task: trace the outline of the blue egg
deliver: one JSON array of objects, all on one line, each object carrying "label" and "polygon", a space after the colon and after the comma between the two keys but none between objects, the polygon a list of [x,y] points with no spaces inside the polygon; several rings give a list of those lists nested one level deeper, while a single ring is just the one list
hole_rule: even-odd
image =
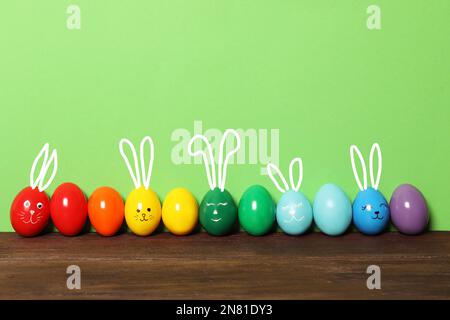
[{"label": "blue egg", "polygon": [[388,204],[384,196],[378,191],[370,187],[370,188],[359,192],[356,197],[353,204],[353,218],[356,228],[361,232],[368,235],[375,235],[380,233],[385,230],[389,223],[390,217],[390,212]]},{"label": "blue egg", "polygon": [[311,225],[313,220],[313,214],[311,205],[309,201],[303,193],[291,190],[284,193],[277,206],[276,220],[279,226],[286,234],[293,235],[299,235],[307,231]]},{"label": "blue egg", "polygon": [[352,220],[352,208],[350,200],[342,190],[337,186],[333,184],[326,184],[318,191],[314,200],[313,209],[314,220],[318,228],[324,233],[328,235],[335,236],[342,234],[347,230]]}]

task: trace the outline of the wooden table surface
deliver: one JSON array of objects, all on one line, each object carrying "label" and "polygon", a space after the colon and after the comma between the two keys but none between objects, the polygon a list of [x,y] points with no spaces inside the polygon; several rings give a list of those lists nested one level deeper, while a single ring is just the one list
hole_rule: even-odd
[{"label": "wooden table surface", "polygon": [[[0,233],[0,299],[189,299],[420,299],[450,299],[450,232],[435,232],[413,237],[392,232],[371,238],[354,232],[335,238],[315,233],[299,237],[291,237],[278,233],[262,237],[252,237],[242,233],[224,237],[214,237],[201,233],[185,237],[178,237],[165,233],[143,238],[125,234],[110,238],[104,238],[92,233],[70,238],[56,233],[29,239],[22,238],[13,233]],[[81,269],[81,290],[68,290],[66,284],[67,278],[66,269],[69,265],[78,265]],[[381,290],[369,290],[365,283],[369,276],[366,272],[368,265],[378,265],[381,269]]]}]

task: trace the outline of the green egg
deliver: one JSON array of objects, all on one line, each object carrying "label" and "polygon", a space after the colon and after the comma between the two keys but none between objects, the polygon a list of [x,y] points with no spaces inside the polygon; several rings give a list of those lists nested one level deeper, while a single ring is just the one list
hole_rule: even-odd
[{"label": "green egg", "polygon": [[226,190],[222,191],[218,188],[216,188],[207,192],[202,201],[199,208],[199,220],[204,229],[211,235],[220,236],[228,234],[231,232],[236,224],[238,214],[237,211],[237,207],[230,193]]},{"label": "green egg", "polygon": [[250,234],[254,236],[259,236],[267,234],[273,227],[276,217],[276,205],[268,191],[263,187],[259,185],[255,185],[248,188],[244,193],[239,204],[239,221],[243,229]]}]

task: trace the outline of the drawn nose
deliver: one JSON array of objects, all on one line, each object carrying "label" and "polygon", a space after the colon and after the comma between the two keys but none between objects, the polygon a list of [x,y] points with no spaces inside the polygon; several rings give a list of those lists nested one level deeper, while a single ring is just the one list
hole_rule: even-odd
[{"label": "drawn nose", "polygon": [[217,215],[218,213],[217,209],[216,208],[213,212],[214,215]]},{"label": "drawn nose", "polygon": [[378,211],[373,212],[377,215],[379,215],[381,213]]},{"label": "drawn nose", "polygon": [[143,218],[147,217],[146,216],[146,214],[144,213],[142,213]]},{"label": "drawn nose", "polygon": [[296,213],[294,209],[291,209],[289,212],[289,213],[291,216],[295,216],[295,212]]},{"label": "drawn nose", "polygon": [[34,210],[30,210],[30,214],[32,215],[36,212]]}]

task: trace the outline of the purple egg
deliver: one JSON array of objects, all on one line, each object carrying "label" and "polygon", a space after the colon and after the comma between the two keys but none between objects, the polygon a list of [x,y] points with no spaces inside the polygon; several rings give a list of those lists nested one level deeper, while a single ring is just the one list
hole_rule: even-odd
[{"label": "purple egg", "polygon": [[390,203],[391,219],[395,227],[402,233],[412,235],[422,233],[428,224],[429,218],[428,210],[426,202],[421,192],[413,186],[409,184],[403,184],[396,188],[391,198]]}]

